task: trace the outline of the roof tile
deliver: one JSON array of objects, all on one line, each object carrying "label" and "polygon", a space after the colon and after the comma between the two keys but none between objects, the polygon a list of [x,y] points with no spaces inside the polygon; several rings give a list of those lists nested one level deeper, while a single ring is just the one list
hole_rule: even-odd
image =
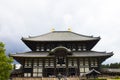
[{"label": "roof tile", "polygon": [[33,41],[82,41],[95,40],[99,40],[100,38],[99,37],[87,36],[79,34],[69,31],[54,31],[52,32],[38,36],[31,37],[27,38],[22,38],[22,40]]}]

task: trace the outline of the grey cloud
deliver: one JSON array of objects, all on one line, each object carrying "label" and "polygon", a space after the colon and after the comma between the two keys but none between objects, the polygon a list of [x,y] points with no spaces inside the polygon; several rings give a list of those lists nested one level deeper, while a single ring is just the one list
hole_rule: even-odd
[{"label": "grey cloud", "polygon": [[[119,24],[120,18],[120,4],[119,6],[120,1],[118,0],[112,1],[114,0],[99,0],[101,1],[95,0],[76,0],[72,1],[68,0],[62,0],[58,1],[54,0],[28,0],[0,0],[0,37],[2,41],[4,41],[8,38],[16,42],[12,44],[20,43],[20,39],[22,36],[35,35],[39,35],[48,32],[50,32],[51,28],[55,27],[55,30],[67,30],[68,26],[70,26],[74,32],[87,35],[101,36],[101,41],[97,44],[93,50],[98,50],[105,51],[103,50],[114,51],[115,49],[115,55],[107,61],[106,62],[114,61],[115,62],[117,61],[115,56],[119,57],[119,44],[120,39],[119,35],[120,29],[120,22]],[[5,38],[3,40],[3,37],[7,37]],[[8,42],[7,45],[9,44]]]}]

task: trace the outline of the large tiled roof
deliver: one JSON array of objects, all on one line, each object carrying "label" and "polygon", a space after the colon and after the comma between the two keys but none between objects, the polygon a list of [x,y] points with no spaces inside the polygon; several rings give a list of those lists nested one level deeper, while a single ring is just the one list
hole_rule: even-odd
[{"label": "large tiled roof", "polygon": [[99,40],[100,38],[101,37],[97,37],[87,36],[79,34],[69,31],[52,31],[54,32],[50,32],[39,36],[30,37],[26,38],[22,38],[22,40],[31,41],[84,41],[95,40]]},{"label": "large tiled roof", "polygon": [[[69,57],[105,57],[103,56],[109,57],[113,55],[113,53],[99,52],[91,51],[83,52],[85,51],[81,52],[73,52],[73,54],[68,56]],[[25,52],[27,53],[23,53],[11,54],[12,57],[51,57],[48,52]]]}]

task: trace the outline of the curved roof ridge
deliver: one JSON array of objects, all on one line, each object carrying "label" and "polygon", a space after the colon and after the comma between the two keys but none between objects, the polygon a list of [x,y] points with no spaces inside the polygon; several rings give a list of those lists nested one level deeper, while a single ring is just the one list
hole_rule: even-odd
[{"label": "curved roof ridge", "polygon": [[[93,38],[101,38],[99,37],[90,36],[79,34],[79,33],[71,32],[73,33],[80,36]],[[69,30],[69,32],[70,32],[70,31]]]},{"label": "curved roof ridge", "polygon": [[22,40],[26,40],[35,41],[81,41],[94,40],[100,40],[100,37],[87,36],[85,35],[80,34],[70,31],[52,31],[54,32],[50,32],[40,35],[31,37],[31,36],[27,38],[22,38]]},{"label": "curved roof ridge", "polygon": [[[40,34],[42,35],[33,36],[29,36],[26,38],[24,39],[33,38],[34,38],[46,35],[52,32],[47,32],[49,33]],[[22,38],[24,38],[23,36]]]},{"label": "curved roof ridge", "polygon": [[43,36],[51,33],[58,32],[70,32],[77,35],[85,37],[95,38],[99,38],[101,37],[97,37],[84,35],[70,31],[52,31],[54,32],[43,33],[45,34],[34,36],[30,36],[27,38],[33,38]]}]

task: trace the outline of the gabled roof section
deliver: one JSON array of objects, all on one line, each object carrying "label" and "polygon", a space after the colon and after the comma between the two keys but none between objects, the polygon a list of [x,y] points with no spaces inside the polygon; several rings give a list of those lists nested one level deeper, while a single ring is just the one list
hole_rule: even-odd
[{"label": "gabled roof section", "polygon": [[[62,52],[62,56],[65,55],[63,56],[68,55],[72,55],[72,51],[69,49],[63,46],[59,46],[55,48],[50,51],[49,55],[56,55],[60,54],[60,56]],[[60,53],[59,54],[59,52],[60,52]]]},{"label": "gabled roof section", "polygon": [[87,75],[91,75],[94,74],[92,75],[101,74],[100,72],[94,69],[91,70],[84,74]]},{"label": "gabled roof section", "polygon": [[69,31],[52,31],[54,32],[50,32],[39,36],[30,37],[26,38],[22,38],[23,41],[87,41],[98,40],[101,38],[99,37],[87,36],[79,34]]}]

